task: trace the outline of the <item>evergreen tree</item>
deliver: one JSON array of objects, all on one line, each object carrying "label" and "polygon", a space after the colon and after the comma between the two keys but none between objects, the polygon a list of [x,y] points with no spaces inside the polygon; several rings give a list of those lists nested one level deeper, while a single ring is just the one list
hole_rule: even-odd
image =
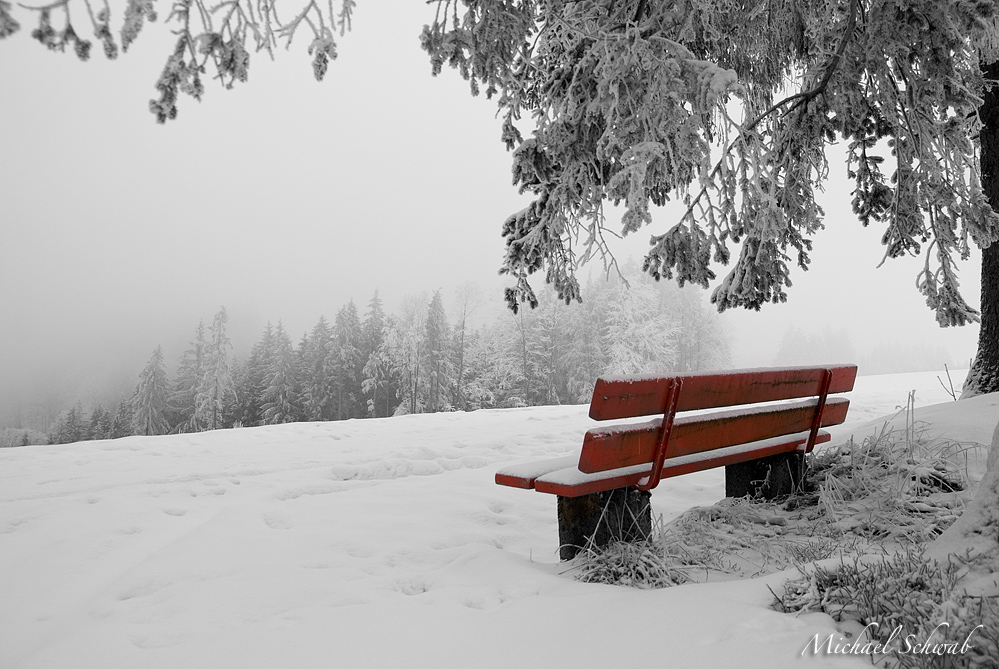
[{"label": "evergreen tree", "polygon": [[468,410],[464,389],[466,370],[466,355],[467,341],[471,335],[469,320],[475,308],[478,295],[478,287],[472,283],[466,283],[459,287],[456,293],[456,302],[457,306],[451,346],[453,361],[453,381],[451,403],[458,410]]},{"label": "evergreen tree", "polygon": [[301,379],[303,391],[303,407],[305,419],[312,421],[331,420],[334,416],[334,359],[332,330],[323,316],[319,321],[310,334],[300,345],[302,363],[301,368]]},{"label": "evergreen tree", "polygon": [[391,416],[393,412],[392,402],[395,397],[393,386],[392,368],[392,364],[388,342],[383,338],[382,342],[369,356],[362,370],[362,391],[366,397],[366,411],[368,416],[375,417]]},{"label": "evergreen tree", "polygon": [[195,397],[195,415],[202,429],[217,429],[224,426],[223,418],[228,401],[232,399],[234,394],[234,383],[229,355],[232,345],[226,332],[228,316],[223,305],[213,318],[209,334],[209,339],[204,349],[202,375],[197,386]]},{"label": "evergreen tree", "polygon": [[424,370],[422,368],[426,322],[428,300],[424,294],[417,296],[409,296],[404,299],[400,316],[392,322],[392,327],[388,330],[387,341],[393,372],[399,380],[398,397],[402,402],[396,407],[396,413],[418,413],[423,411],[425,404],[424,379],[421,374]]},{"label": "evergreen tree", "polygon": [[549,405],[562,403],[562,397],[567,401],[570,395],[568,389],[568,372],[566,366],[567,349],[569,344],[568,320],[565,305],[556,299],[550,288],[542,294],[528,334],[527,346],[531,375],[535,382],[532,394],[528,401],[533,405]]},{"label": "evergreen tree", "polygon": [[362,326],[362,341],[360,351],[361,359],[364,363],[361,370],[361,390],[367,415],[376,417],[392,415],[392,401],[396,397],[397,385],[391,372],[392,368],[386,338],[386,329],[388,321],[383,309],[382,303],[376,290],[369,304]]},{"label": "evergreen tree", "polygon": [[670,374],[674,369],[677,361],[679,328],[674,324],[664,298],[646,279],[633,282],[629,289],[621,285],[609,307],[606,334],[606,346],[608,362],[605,372],[612,374]]},{"label": "evergreen tree", "polygon": [[[680,288],[672,284],[661,283],[658,288],[666,297],[674,322],[680,330],[677,339],[677,362],[675,368],[676,372],[695,372],[724,369],[731,365],[731,350],[726,330],[717,312],[708,308],[704,301],[702,293],[691,288]],[[837,358],[832,359],[854,360],[854,357]]]},{"label": "evergreen tree", "polygon": [[270,363],[274,355],[274,329],[269,321],[260,339],[254,346],[245,364],[236,378],[236,395],[238,399],[236,419],[242,426],[255,426],[263,424],[263,396],[268,384]]},{"label": "evergreen tree", "polygon": [[608,303],[612,298],[613,285],[605,282],[598,286],[589,281],[586,289],[588,298],[581,304],[572,304],[568,310],[568,327],[571,339],[566,355],[568,401],[578,403],[588,403],[591,399],[595,381],[607,369],[608,361],[604,345],[607,322]]},{"label": "evergreen tree", "polygon": [[434,294],[427,308],[426,331],[424,342],[428,385],[427,392],[427,412],[437,412],[447,408],[447,386],[449,379],[449,359],[448,344],[450,336],[450,328],[439,289]]},{"label": "evergreen tree", "polygon": [[480,387],[480,394],[486,403],[485,408],[513,407],[526,405],[523,393],[525,383],[522,333],[520,329],[517,317],[507,313],[496,320],[492,327],[486,330],[480,340],[480,345],[473,352],[476,358],[477,366],[482,369]]},{"label": "evergreen tree", "polygon": [[340,420],[355,417],[363,417],[367,408],[361,403],[363,368],[366,361],[361,356],[362,336],[361,325],[354,302],[350,301],[336,315],[333,331],[332,367],[334,418]]},{"label": "evergreen tree", "polygon": [[64,444],[73,443],[87,439],[87,423],[81,403],[77,402],[70,410],[61,413],[50,430],[49,443]]},{"label": "evergreen tree", "polygon": [[365,359],[380,347],[385,337],[384,331],[386,323],[386,318],[377,289],[368,304],[368,308],[362,326],[362,338],[361,355]]},{"label": "evergreen tree", "polygon": [[110,437],[116,439],[134,434],[133,431],[133,408],[131,402],[123,398],[119,403],[118,409],[112,421]]},{"label": "evergreen tree", "polygon": [[106,409],[105,409],[98,403],[91,412],[87,434],[87,438],[93,440],[107,439],[109,435],[110,417]]},{"label": "evergreen tree", "polygon": [[97,439],[112,439],[114,415],[108,410],[101,408],[101,413],[96,426],[96,434],[101,435],[93,438]]},{"label": "evergreen tree", "polygon": [[279,321],[273,336],[273,353],[270,363],[267,386],[263,396],[263,424],[275,424],[293,422],[301,420],[301,410],[295,356],[290,339]]},{"label": "evergreen tree", "polygon": [[460,376],[461,386],[458,392],[462,410],[469,411],[484,408],[492,408],[497,406],[497,395],[502,393],[496,381],[491,372],[498,366],[497,359],[488,343],[491,337],[489,327],[483,326],[480,330],[467,329],[462,348],[462,372]]},{"label": "evergreen tree", "polygon": [[173,418],[172,423],[174,432],[195,432],[208,429],[207,417],[198,411],[197,396],[205,375],[206,368],[207,344],[205,338],[205,330],[203,322],[199,322],[194,339],[190,344],[190,348],[183,353],[177,374],[174,389],[168,401]]},{"label": "evergreen tree", "polygon": [[164,434],[169,431],[169,425],[165,415],[167,408],[166,404],[169,386],[161,348],[158,345],[140,376],[140,380],[132,399],[133,413],[132,417],[134,433],[142,435],[155,435]]}]

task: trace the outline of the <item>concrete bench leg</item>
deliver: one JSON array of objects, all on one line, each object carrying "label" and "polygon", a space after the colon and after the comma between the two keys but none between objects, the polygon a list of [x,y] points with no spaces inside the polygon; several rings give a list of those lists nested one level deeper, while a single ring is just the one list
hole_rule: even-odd
[{"label": "concrete bench leg", "polygon": [[633,541],[650,537],[652,525],[650,501],[651,493],[630,487],[617,489],[576,497],[558,497],[557,506],[561,560],[569,560],[576,556],[592,538],[595,546],[604,546],[615,541]]},{"label": "concrete bench leg", "polygon": [[758,496],[768,500],[789,496],[800,489],[803,484],[804,464],[804,455],[796,452],[790,452],[726,466],[726,497]]}]

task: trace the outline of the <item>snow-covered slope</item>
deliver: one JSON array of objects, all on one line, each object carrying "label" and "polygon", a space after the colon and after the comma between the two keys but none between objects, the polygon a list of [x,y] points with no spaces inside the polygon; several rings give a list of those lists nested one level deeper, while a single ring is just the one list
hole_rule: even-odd
[{"label": "snow-covered slope", "polygon": [[[806,644],[833,631],[828,617],[797,618],[770,610],[768,585],[777,587],[784,575],[648,591],[575,582],[558,560],[554,497],[495,486],[492,474],[503,463],[574,452],[590,422],[582,405],[413,416],[386,419],[282,426],[0,450],[0,667],[74,668],[485,667],[609,667],[647,657],[649,666],[698,667],[870,666],[866,659],[801,655]],[[933,373],[859,378],[852,399],[850,430],[838,430],[837,439],[872,428],[857,424],[895,412],[914,388],[918,406],[948,399]],[[988,444],[999,417],[999,398],[987,397],[918,410],[916,418],[957,439]],[[655,510],[668,519],[691,506],[712,504],[723,495],[723,473],[715,470],[668,480],[653,495]]]}]

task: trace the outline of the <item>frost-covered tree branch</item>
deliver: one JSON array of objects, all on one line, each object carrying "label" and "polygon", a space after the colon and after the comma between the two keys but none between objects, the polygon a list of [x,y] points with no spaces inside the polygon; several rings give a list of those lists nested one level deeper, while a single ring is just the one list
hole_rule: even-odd
[{"label": "frost-covered tree branch", "polygon": [[[999,237],[999,220],[981,191],[976,140],[985,81],[978,64],[997,58],[996,6],[994,2],[918,0],[902,4],[889,0],[684,0],[505,0],[436,0],[437,16],[421,37],[436,74],[447,63],[469,81],[473,92],[496,96],[503,121],[502,141],[514,152],[514,181],[535,200],[503,224],[508,249],[503,269],[517,280],[507,297],[511,306],[537,302],[527,277],[541,270],[564,301],[580,298],[575,268],[594,246],[577,255],[578,240],[601,240],[605,229],[604,202],[624,205],[622,234],[630,234],[652,221],[651,208],[676,198],[687,210],[674,226],[653,238],[643,266],[650,274],[708,286],[718,265],[733,264],[711,296],[720,310],[735,306],[759,309],[764,303],[785,301],[791,263],[807,269],[813,236],[823,227],[823,213],[814,196],[828,174],[826,147],[839,140],[847,143],[849,176],[856,183],[851,206],[863,224],[883,224],[886,257],[926,254],[918,285],[942,325],[959,325],[979,318],[959,293],[954,260],[968,255],[971,240],[983,248]],[[517,122],[533,120],[532,136],[523,138]]]},{"label": "frost-covered tree branch", "polygon": [[[247,80],[251,52],[266,51],[271,57],[280,44],[290,49],[293,40],[301,31],[309,35],[308,51],[316,80],[322,80],[332,59],[337,57],[337,38],[350,29],[354,0],[288,0],[224,0],[214,3],[203,0],[175,0],[169,10],[166,21],[177,39],[156,85],[160,97],[150,101],[150,109],[160,123],[176,118],[179,93],[184,93],[200,101],[204,91],[203,77],[211,76],[227,88]],[[112,9],[106,0],[58,0],[47,4],[17,4],[21,12],[35,15],[38,26],[31,32],[32,37],[51,50],[63,51],[70,46],[81,60],[89,60],[92,43],[77,32],[72,20],[71,9],[85,11],[95,38],[101,42],[107,59],[116,59],[119,47],[125,52],[139,35],[145,23],[157,21],[156,0],[126,0],[121,12],[121,26],[116,39],[112,31]],[[16,33],[22,27],[14,17],[15,9],[8,0],[0,0],[0,39]]]}]

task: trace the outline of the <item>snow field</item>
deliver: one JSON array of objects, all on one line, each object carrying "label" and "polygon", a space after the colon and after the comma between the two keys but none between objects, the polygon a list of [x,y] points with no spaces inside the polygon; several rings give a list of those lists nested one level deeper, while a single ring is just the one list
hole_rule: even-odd
[{"label": "snow field", "polygon": [[[577,583],[558,560],[554,496],[495,486],[492,474],[503,464],[575,453],[590,422],[584,405],[410,416],[389,419],[301,424],[2,450],[0,458],[0,668],[231,667],[608,667],[632,660],[652,666],[695,667],[870,666],[865,658],[800,656],[816,633],[824,639],[835,627],[827,615],[792,617],[769,610],[771,593],[788,575],[689,585],[655,591]],[[948,399],[933,374],[860,377],[852,397],[851,423],[893,412],[915,386],[917,404]],[[999,416],[999,400],[990,397],[917,410],[917,419],[960,440],[988,444]],[[667,480],[653,494],[654,511],[668,520],[691,506],[714,504],[723,494],[723,471],[715,470]]]}]

